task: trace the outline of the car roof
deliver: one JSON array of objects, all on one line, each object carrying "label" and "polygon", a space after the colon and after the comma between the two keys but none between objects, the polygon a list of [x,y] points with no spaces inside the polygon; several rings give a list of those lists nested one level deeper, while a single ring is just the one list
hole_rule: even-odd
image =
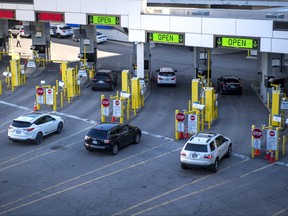
[{"label": "car roof", "polygon": [[104,131],[110,130],[115,127],[119,126],[121,124],[117,123],[101,123],[103,124],[99,124],[93,127],[93,129],[102,130],[106,130]]},{"label": "car roof", "polygon": [[35,121],[35,119],[36,119],[42,116],[46,115],[46,114],[39,112],[33,112],[29,113],[22,115],[12,121],[22,121],[29,122],[31,123]]},{"label": "car roof", "polygon": [[175,69],[171,67],[160,67],[159,70],[159,72],[175,72]]},{"label": "car roof", "polygon": [[200,132],[194,135],[189,139],[187,143],[200,144],[205,144],[209,143],[210,140],[218,135],[217,133],[206,133]]},{"label": "car roof", "polygon": [[224,79],[238,79],[239,81],[240,78],[236,76],[232,75],[226,75],[222,76],[223,78]]}]

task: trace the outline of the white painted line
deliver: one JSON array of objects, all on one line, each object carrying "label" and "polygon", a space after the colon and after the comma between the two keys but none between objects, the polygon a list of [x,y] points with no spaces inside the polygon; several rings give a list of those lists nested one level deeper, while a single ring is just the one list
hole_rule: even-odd
[{"label": "white painted line", "polygon": [[0,103],[5,105],[17,108],[25,110],[33,111],[31,110],[33,109],[22,106],[10,103],[3,101],[0,100]]}]

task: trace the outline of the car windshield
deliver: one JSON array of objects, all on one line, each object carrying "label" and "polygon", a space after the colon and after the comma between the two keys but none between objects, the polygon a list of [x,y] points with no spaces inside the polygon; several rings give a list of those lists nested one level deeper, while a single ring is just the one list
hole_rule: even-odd
[{"label": "car windshield", "polygon": [[185,150],[189,151],[204,152],[208,152],[207,145],[201,145],[197,144],[187,143],[186,148],[185,146]]},{"label": "car windshield", "polygon": [[31,123],[30,122],[20,121],[15,121],[15,119],[12,123],[13,128],[14,127],[23,128],[30,127],[31,125]]},{"label": "car windshield", "polygon": [[94,138],[99,139],[107,139],[108,132],[107,130],[91,129],[88,133],[87,135]]},{"label": "car windshield", "polygon": [[159,72],[159,75],[162,76],[175,76],[175,73],[173,72]]}]

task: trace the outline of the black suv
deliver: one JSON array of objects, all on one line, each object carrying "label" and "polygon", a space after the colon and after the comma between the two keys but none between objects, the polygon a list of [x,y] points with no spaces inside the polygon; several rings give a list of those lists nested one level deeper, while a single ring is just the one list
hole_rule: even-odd
[{"label": "black suv", "polygon": [[96,72],[92,80],[92,84],[91,88],[92,90],[101,89],[108,89],[112,91],[114,90],[114,86],[117,85],[117,73],[112,71],[113,70],[98,70],[98,72]]},{"label": "black suv", "polygon": [[117,154],[119,149],[123,147],[132,143],[139,144],[141,137],[141,130],[137,127],[126,124],[110,123],[103,123],[92,127],[86,136],[85,135],[85,140],[84,145],[87,150],[92,151],[102,150],[103,151],[108,151],[115,155]]},{"label": "black suv", "polygon": [[224,75],[226,76],[221,76],[221,77],[217,79],[217,86],[218,92],[220,92],[222,94],[230,94],[228,93],[235,94],[242,94],[242,85],[240,77],[234,76]]}]

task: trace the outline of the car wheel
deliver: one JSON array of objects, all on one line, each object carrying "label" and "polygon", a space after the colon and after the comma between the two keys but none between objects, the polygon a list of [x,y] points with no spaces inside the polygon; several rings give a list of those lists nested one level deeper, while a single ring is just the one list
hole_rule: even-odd
[{"label": "car wheel", "polygon": [[137,133],[134,139],[134,143],[136,144],[140,143],[141,137],[140,133]]},{"label": "car wheel", "polygon": [[228,158],[231,156],[232,152],[232,147],[230,144],[227,151],[228,152],[224,155]]},{"label": "car wheel", "polygon": [[59,40],[61,38],[61,34],[57,33],[56,36]]},{"label": "car wheel", "polygon": [[118,144],[113,144],[112,149],[112,155],[116,155],[118,153],[119,149],[119,148]]},{"label": "car wheel", "polygon": [[187,169],[187,165],[186,167],[182,162],[181,165],[182,170],[183,169]]},{"label": "car wheel", "polygon": [[216,158],[215,163],[213,165],[213,171],[216,173],[218,170],[219,162],[218,158]]},{"label": "car wheel", "polygon": [[35,141],[34,139],[35,144],[39,145],[43,140],[43,135],[40,131],[36,136]]},{"label": "car wheel", "polygon": [[60,122],[57,127],[57,129],[56,133],[59,134],[62,132],[63,128],[63,124],[64,123]]}]

